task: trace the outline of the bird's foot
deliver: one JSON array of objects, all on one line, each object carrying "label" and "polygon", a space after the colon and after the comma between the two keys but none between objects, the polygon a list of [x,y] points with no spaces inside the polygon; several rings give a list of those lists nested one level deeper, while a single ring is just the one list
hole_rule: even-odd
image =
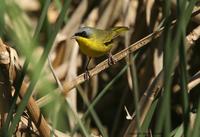
[{"label": "bird's foot", "polygon": [[89,71],[87,69],[84,74],[84,78],[85,80],[89,80],[90,76]]},{"label": "bird's foot", "polygon": [[116,64],[116,60],[113,58],[112,54],[109,54],[108,59],[108,65],[112,65]]}]

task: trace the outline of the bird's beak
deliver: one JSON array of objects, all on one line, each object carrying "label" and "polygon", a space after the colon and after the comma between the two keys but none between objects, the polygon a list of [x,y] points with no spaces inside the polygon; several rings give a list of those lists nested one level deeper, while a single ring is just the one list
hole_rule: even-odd
[{"label": "bird's beak", "polygon": [[74,35],[70,38],[72,39],[76,39],[78,37]]}]

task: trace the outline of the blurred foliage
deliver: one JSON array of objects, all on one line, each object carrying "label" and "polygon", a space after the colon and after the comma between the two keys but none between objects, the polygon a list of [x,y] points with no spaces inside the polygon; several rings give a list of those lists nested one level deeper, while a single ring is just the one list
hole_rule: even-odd
[{"label": "blurred foliage", "polygon": [[[0,35],[5,44],[11,45],[16,50],[19,55],[19,60],[17,60],[21,65],[23,70],[19,75],[21,76],[15,82],[15,93],[13,93],[12,106],[9,112],[1,112],[0,136],[10,136],[14,134],[18,137],[24,128],[29,130],[23,130],[24,135],[34,136],[39,135],[38,131],[35,126],[30,126],[30,121],[32,121],[31,125],[34,125],[31,115],[27,110],[26,106],[31,95],[36,100],[37,104],[40,108],[43,116],[52,130],[51,135],[64,136],[91,136],[116,137],[125,136],[131,121],[126,119],[127,114],[124,109],[125,105],[130,114],[135,114],[137,133],[129,133],[131,136],[135,134],[146,136],[152,134],[152,136],[198,136],[200,132],[198,129],[200,125],[199,116],[200,110],[199,99],[200,81],[190,90],[188,84],[192,83],[194,75],[200,71],[200,52],[199,39],[194,40],[192,45],[187,41],[186,37],[198,27],[200,19],[199,15],[191,18],[192,11],[200,6],[193,0],[173,0],[169,1],[157,0],[149,0],[145,1],[137,0],[66,0],[48,0],[44,1],[36,0],[2,0],[0,6]],[[130,55],[125,59],[110,67],[74,89],[64,98],[61,93],[63,89],[59,84],[73,80],[80,74],[84,72],[86,57],[79,51],[77,43],[70,37],[82,26],[89,26],[104,29],[116,26],[127,26],[130,28],[129,32],[116,39],[116,45],[113,49],[113,54],[118,52],[151,33],[157,31],[163,26],[166,28],[162,36],[152,41],[145,47]],[[140,121],[141,99],[152,84],[154,80],[162,70],[164,74],[163,83],[159,93],[151,104],[143,122]],[[19,91],[23,81],[28,86],[26,94],[23,99],[19,103]],[[93,59],[89,68],[93,68],[99,63],[108,57],[103,55],[102,57]],[[53,70],[58,80],[53,77],[52,72],[49,66],[48,56],[53,67]],[[178,19],[175,27],[171,28],[171,24],[174,19]],[[29,119],[24,122],[23,118]],[[5,114],[10,114],[6,117],[5,118]],[[2,106],[7,104],[0,104]]]}]

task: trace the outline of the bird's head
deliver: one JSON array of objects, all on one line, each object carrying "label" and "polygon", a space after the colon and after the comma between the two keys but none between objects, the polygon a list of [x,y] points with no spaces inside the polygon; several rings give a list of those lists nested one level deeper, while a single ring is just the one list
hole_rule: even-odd
[{"label": "bird's head", "polygon": [[91,38],[91,37],[93,33],[93,28],[89,27],[83,27],[81,28],[70,38],[78,40],[76,39],[80,38],[87,38],[87,39]]}]

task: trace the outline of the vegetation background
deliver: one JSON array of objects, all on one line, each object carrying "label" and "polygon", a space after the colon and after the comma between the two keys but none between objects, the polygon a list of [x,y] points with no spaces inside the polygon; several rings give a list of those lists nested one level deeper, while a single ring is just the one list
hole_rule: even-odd
[{"label": "vegetation background", "polygon": [[[42,136],[47,137],[52,136],[61,137],[76,136],[74,137],[84,136],[123,137],[136,136],[171,136],[175,137],[186,136],[196,137],[200,135],[200,107],[199,103],[200,79],[200,48],[199,44],[200,28],[199,1],[195,0],[97,0],[47,0],[43,1],[39,0],[1,0],[0,9],[0,113],[0,136],[4,137],[11,136]],[[90,26],[102,29],[110,28],[116,26],[125,26],[129,27],[129,31],[124,35],[117,38],[113,54],[120,52],[119,54],[114,56],[118,61],[115,65],[109,66],[106,63],[107,56],[94,59],[90,65],[92,76],[87,82],[83,78],[84,66],[87,58],[80,52],[77,43],[69,38],[82,26]]]}]

